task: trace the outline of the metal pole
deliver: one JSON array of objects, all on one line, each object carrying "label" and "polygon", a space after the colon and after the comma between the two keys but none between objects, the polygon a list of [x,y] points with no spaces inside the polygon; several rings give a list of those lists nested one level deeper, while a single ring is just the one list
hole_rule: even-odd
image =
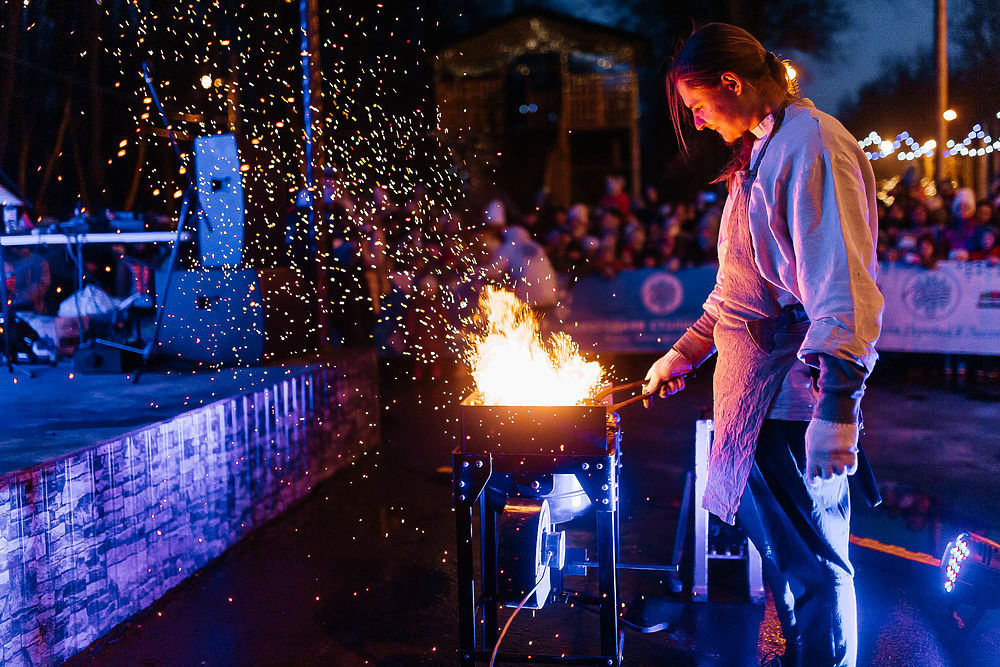
[{"label": "metal pole", "polygon": [[484,493],[480,500],[481,517],[480,522],[481,546],[481,562],[482,566],[481,587],[483,615],[483,640],[482,647],[484,651],[492,651],[498,639],[498,562],[497,511],[491,507],[487,497]]},{"label": "metal pole", "polygon": [[944,162],[944,154],[947,138],[947,127],[944,114],[948,107],[947,13],[946,8],[947,0],[935,0],[935,53],[937,97],[936,114],[936,147],[934,153],[934,176],[936,184],[941,182],[945,179]]},{"label": "metal pole", "polygon": [[[312,101],[310,35],[310,29],[309,0],[300,0],[301,44],[300,50],[302,61],[302,95],[304,126],[304,171],[306,186],[312,190],[314,184],[314,169],[313,120],[311,105]],[[311,206],[309,215],[310,233],[313,233],[314,219],[314,207]]]},{"label": "metal pole", "polygon": [[617,592],[617,548],[615,530],[615,511],[597,510],[596,515],[598,539],[600,631],[601,653],[610,659],[609,663],[616,667],[620,666],[619,655],[618,615]]},{"label": "metal pole", "polygon": [[317,299],[317,328],[319,349],[329,346],[329,315],[327,310],[328,294],[327,264],[329,259],[328,241],[324,224],[317,220],[317,195],[319,199],[319,211],[325,211],[322,187],[317,187],[315,167],[319,165],[321,154],[314,139],[314,114],[320,115],[321,84],[319,53],[320,45],[318,0],[299,0],[301,30],[302,88],[304,131],[304,174],[306,186],[309,192],[310,205],[308,219],[309,246],[312,251]]},{"label": "metal pole", "polygon": [[703,419],[696,421],[695,464],[695,499],[694,522],[693,579],[691,593],[692,601],[708,602],[708,545],[709,514],[701,505],[700,500],[703,496],[707,485],[707,471],[710,445],[714,426],[712,420]]},{"label": "metal pole", "polygon": [[[2,303],[3,324],[2,331],[4,338],[4,355],[9,373],[14,373],[13,369],[11,337],[14,331],[14,327],[10,317],[11,313],[10,308],[11,303],[7,291],[7,274],[6,265],[4,257],[4,246],[0,244],[0,299]],[[6,230],[0,229],[0,237]]]}]

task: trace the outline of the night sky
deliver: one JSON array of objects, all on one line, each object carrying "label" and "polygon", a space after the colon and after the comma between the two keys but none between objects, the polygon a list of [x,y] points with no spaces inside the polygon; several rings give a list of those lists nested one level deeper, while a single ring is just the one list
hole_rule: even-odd
[{"label": "night sky", "polygon": [[[863,85],[879,77],[884,69],[884,64],[910,58],[933,48],[934,12],[934,0],[870,0],[866,2],[847,2],[854,24],[837,35],[835,49],[828,63],[806,56],[801,56],[803,77],[802,84],[803,93],[814,101],[818,107],[831,113],[836,113],[843,102],[850,100]],[[965,0],[952,0],[947,5],[952,23],[965,8]],[[955,56],[956,48],[953,41],[950,45],[951,57]]]},{"label": "night sky", "polygon": [[[842,102],[850,100],[863,85],[879,77],[884,69],[884,64],[913,57],[920,52],[933,49],[934,0],[867,0],[863,2],[843,2],[852,18],[852,24],[836,36],[836,44],[828,61],[789,52],[780,54],[801,64],[803,93],[826,111],[836,113]],[[583,6],[576,0],[553,0],[550,5],[572,15],[602,23],[613,21],[613,9],[598,2],[589,7]],[[952,25],[968,11],[967,0],[950,0],[948,4],[949,21]],[[956,47],[953,41],[949,48],[952,58],[956,57]]]}]

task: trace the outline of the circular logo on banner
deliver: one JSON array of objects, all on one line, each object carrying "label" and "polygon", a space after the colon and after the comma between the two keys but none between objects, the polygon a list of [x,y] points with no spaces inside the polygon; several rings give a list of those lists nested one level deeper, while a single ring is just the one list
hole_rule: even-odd
[{"label": "circular logo on banner", "polygon": [[952,314],[958,307],[960,300],[960,284],[952,275],[944,271],[921,271],[912,276],[904,283],[902,297],[903,305],[913,316],[931,321],[941,320]]},{"label": "circular logo on banner", "polygon": [[644,306],[652,314],[662,316],[670,314],[677,310],[683,301],[684,293],[682,283],[675,275],[664,273],[654,273],[643,282],[641,289],[641,298]]}]

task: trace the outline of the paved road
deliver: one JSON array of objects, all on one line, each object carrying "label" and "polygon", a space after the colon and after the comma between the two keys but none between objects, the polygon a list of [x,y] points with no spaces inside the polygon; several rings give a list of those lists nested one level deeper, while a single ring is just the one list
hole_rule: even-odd
[{"label": "paved road", "polygon": [[[457,641],[454,520],[448,466],[458,423],[455,397],[464,394],[461,378],[418,385],[389,369],[384,380],[383,442],[285,516],[234,548],[139,617],[121,627],[72,662],[89,665],[452,665]],[[888,496],[887,508],[875,513],[856,507],[855,533],[932,555],[959,525],[1000,536],[1000,404],[979,402],[940,389],[875,383],[865,400],[867,448]],[[974,627],[960,630],[939,594],[936,568],[854,546],[861,627],[860,666],[1000,665],[1000,611],[991,611]],[[623,408],[624,452],[622,551],[624,560],[665,561],[672,543],[684,471],[690,465],[694,423],[710,398],[710,379],[705,372],[676,398],[657,402],[649,412],[638,406]],[[745,575],[735,563],[715,562],[711,570],[709,602],[689,603],[685,594],[674,598],[675,624],[657,634],[627,633],[624,651],[627,665],[754,665],[763,651],[780,647],[772,612],[746,601]],[[513,623],[503,648],[583,654],[597,651],[598,615],[586,606],[550,605],[533,616],[524,611]],[[667,593],[665,583],[652,574],[625,574],[621,580],[621,600]],[[641,377],[650,359],[625,357],[616,361],[619,379]],[[585,532],[571,523],[571,541]]]}]

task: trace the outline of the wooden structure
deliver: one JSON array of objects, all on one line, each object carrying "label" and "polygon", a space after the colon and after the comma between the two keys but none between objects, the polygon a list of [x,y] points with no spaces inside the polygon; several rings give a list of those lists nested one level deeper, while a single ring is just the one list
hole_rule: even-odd
[{"label": "wooden structure", "polygon": [[557,205],[568,206],[572,201],[590,201],[602,195],[605,175],[615,173],[626,177],[633,196],[638,196],[640,185],[639,99],[636,65],[644,49],[643,39],[638,35],[557,14],[537,11],[511,16],[492,27],[454,43],[437,53],[434,63],[435,98],[441,115],[440,124],[445,142],[472,148],[479,155],[501,156],[499,179],[514,194],[526,195],[545,187]]}]

